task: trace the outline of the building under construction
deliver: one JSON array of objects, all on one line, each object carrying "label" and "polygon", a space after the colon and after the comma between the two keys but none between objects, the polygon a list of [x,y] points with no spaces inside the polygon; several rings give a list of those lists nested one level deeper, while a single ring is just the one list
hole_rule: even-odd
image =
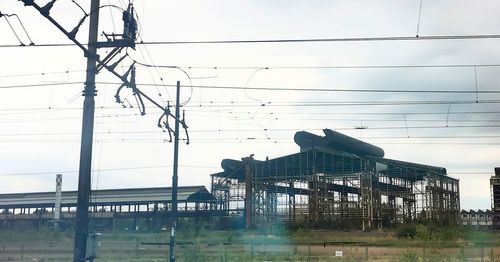
[{"label": "building under construction", "polygon": [[363,229],[384,227],[392,224],[425,221],[447,224],[459,224],[460,215],[459,192],[459,180],[447,176],[445,168],[400,161],[384,158],[384,151],[378,147],[328,129],[324,129],[325,136],[319,136],[303,131],[296,133],[294,139],[299,146],[301,152],[263,161],[254,160],[252,156],[237,160],[226,159],[222,161],[223,172],[212,174],[212,194],[216,197],[219,210],[223,210],[227,216],[243,218],[247,227],[277,223],[359,227]]}]

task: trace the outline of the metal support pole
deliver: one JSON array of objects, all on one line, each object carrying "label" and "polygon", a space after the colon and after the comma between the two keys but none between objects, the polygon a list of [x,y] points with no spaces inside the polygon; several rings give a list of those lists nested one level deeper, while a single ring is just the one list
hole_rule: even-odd
[{"label": "metal support pole", "polygon": [[55,199],[54,218],[54,230],[57,231],[59,226],[59,224],[61,217],[61,213],[62,185],[62,174],[57,174],[56,177],[56,190]]},{"label": "metal support pole", "polygon": [[176,262],[176,253],[175,249],[176,239],[176,234],[177,212],[178,208],[177,197],[178,175],[178,161],[179,141],[180,109],[180,81],[177,81],[176,99],[175,118],[174,141],[174,161],[173,165],[172,188],[172,223],[170,239],[170,250],[169,254],[170,262]]},{"label": "metal support pole", "polygon": [[245,209],[245,228],[249,229],[253,226],[254,222],[253,212],[254,208],[253,203],[253,171],[252,167],[253,161],[253,154],[252,156],[241,159],[244,161],[243,162],[245,170],[245,197],[244,201]]},{"label": "metal support pole", "polygon": [[96,94],[95,81],[95,77],[97,57],[97,50],[95,44],[97,42],[99,18],[99,0],[92,0],[91,5],[88,46],[87,63],[87,73],[84,91],[83,92],[84,98],[81,143],[79,173],[76,224],[74,247],[74,262],[82,262],[86,260],[86,247],[89,228],[89,211],[88,213],[91,181],[91,171],[92,149],[93,138],[94,116],[95,104],[94,97]]}]

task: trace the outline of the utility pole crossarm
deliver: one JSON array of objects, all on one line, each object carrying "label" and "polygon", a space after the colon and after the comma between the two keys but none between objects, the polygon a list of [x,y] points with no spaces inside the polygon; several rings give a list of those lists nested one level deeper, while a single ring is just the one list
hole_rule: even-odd
[{"label": "utility pole crossarm", "polygon": [[[83,50],[85,56],[89,56],[89,50],[75,38],[77,32],[79,27],[87,16],[86,16],[79,22],[78,26],[74,28],[71,32],[69,32],[50,16],[50,9],[51,9],[53,5],[53,1],[48,3],[45,7],[41,7],[33,0],[21,0],[24,4],[26,6],[32,6],[38,11],[63,33],[81,49]],[[98,12],[98,8],[93,11]],[[93,10],[92,7],[91,10]]]}]

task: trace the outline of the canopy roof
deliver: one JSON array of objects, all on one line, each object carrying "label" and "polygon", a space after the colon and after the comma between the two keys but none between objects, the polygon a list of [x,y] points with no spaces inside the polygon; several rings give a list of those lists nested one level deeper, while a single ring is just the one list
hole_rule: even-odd
[{"label": "canopy roof", "polygon": [[[126,205],[154,203],[168,203],[172,201],[172,187],[157,187],[155,188],[139,188],[117,189],[108,189],[92,191],[91,198],[91,205],[106,205],[121,204]],[[49,207],[54,206],[55,200],[55,192],[36,192],[34,193],[24,193],[0,194],[0,208],[29,207]],[[203,203],[208,202],[215,201],[215,197],[203,186],[178,187],[178,202],[199,202]],[[77,191],[62,191],[62,206],[76,206],[77,200]]]}]

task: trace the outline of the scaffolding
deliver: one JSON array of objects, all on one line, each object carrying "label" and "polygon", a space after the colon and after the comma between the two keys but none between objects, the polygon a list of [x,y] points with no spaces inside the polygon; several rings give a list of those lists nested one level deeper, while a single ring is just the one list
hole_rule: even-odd
[{"label": "scaffolding", "polygon": [[460,208],[459,201],[459,181],[446,175],[446,169],[438,167],[424,165],[378,157],[343,156],[312,149],[298,153],[259,162],[251,157],[243,158],[238,166],[212,175],[212,192],[217,200],[217,208],[225,211],[226,215],[244,218],[246,228],[273,223],[304,224],[330,226],[350,224],[363,229],[387,227],[394,224],[421,221],[429,221],[445,224],[458,224]]}]

